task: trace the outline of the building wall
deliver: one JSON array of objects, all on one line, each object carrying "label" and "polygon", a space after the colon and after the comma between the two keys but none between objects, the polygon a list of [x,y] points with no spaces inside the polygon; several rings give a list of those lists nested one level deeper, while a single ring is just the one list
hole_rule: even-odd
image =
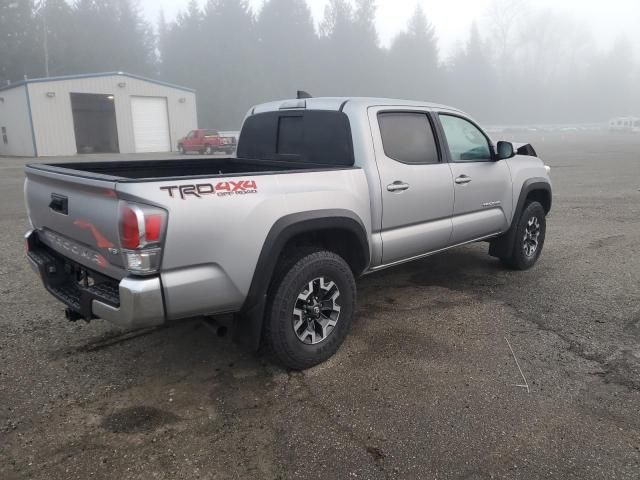
[{"label": "building wall", "polygon": [[[123,75],[111,75],[28,83],[28,87],[37,146],[38,156],[71,155],[77,153],[76,148],[70,93],[88,93],[114,95],[114,101],[120,153],[135,153],[135,148],[131,108],[131,96],[142,96],[163,97],[167,98],[169,123],[172,149],[176,148],[177,140],[189,131],[197,127],[196,97],[193,92],[162,85]],[[56,96],[47,96],[48,92],[53,92]]]},{"label": "building wall", "polygon": [[[32,132],[30,124],[26,85],[19,85],[14,88],[0,91],[0,96],[3,100],[0,103],[0,155],[15,156],[35,156]],[[6,131],[8,144],[4,144],[1,127],[6,127]]]}]

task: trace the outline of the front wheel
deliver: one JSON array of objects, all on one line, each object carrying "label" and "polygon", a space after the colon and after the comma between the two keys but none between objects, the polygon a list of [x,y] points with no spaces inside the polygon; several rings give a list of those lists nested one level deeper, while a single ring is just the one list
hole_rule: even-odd
[{"label": "front wheel", "polygon": [[519,219],[516,227],[514,245],[510,256],[501,258],[502,262],[510,267],[519,270],[525,270],[531,268],[537,261],[541,254],[545,239],[546,229],[546,220],[545,211],[542,205],[538,202],[534,201],[526,205]]},{"label": "front wheel", "polygon": [[266,321],[264,341],[276,358],[283,366],[297,370],[309,368],[330,358],[338,349],[344,340],[350,328],[354,311],[356,290],[354,277],[350,268],[343,258],[333,252],[319,250],[311,252],[300,252],[296,255],[290,256],[292,260],[280,270],[271,289]]}]

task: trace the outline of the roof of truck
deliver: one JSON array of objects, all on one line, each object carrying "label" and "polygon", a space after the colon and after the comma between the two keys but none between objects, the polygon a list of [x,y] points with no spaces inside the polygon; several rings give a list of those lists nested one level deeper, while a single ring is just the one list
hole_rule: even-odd
[{"label": "roof of truck", "polygon": [[252,109],[251,113],[257,113],[285,109],[290,109],[303,108],[315,110],[342,110],[346,104],[356,104],[364,108],[376,106],[391,106],[414,107],[441,109],[463,113],[462,111],[456,108],[436,103],[417,100],[395,99],[387,98],[365,97],[314,97],[303,99],[287,99],[269,102],[257,105]]}]

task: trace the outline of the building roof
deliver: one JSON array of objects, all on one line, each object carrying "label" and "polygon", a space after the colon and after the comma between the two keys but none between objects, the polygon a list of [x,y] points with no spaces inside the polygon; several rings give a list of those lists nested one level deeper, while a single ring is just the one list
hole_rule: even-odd
[{"label": "building roof", "polygon": [[35,83],[53,82],[58,81],[79,79],[100,77],[117,76],[121,76],[140,80],[168,87],[182,90],[190,92],[195,92],[195,90],[187,87],[180,86],[166,82],[141,76],[124,72],[106,72],[102,73],[82,74],[74,75],[60,76],[28,79],[0,87],[0,92],[28,84]]}]

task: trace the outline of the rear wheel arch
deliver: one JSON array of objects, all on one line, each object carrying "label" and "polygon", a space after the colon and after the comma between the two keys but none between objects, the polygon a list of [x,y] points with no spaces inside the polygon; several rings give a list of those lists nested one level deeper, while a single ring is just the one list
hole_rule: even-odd
[{"label": "rear wheel arch", "polygon": [[287,253],[302,248],[315,248],[331,251],[341,256],[347,262],[355,278],[366,270],[370,261],[370,250],[366,230],[361,220],[350,211],[336,209],[297,213],[280,218],[271,228],[264,242],[253,276],[250,288],[242,308],[235,316],[234,340],[255,351],[259,346],[262,330],[267,295],[278,266],[286,257]]}]

